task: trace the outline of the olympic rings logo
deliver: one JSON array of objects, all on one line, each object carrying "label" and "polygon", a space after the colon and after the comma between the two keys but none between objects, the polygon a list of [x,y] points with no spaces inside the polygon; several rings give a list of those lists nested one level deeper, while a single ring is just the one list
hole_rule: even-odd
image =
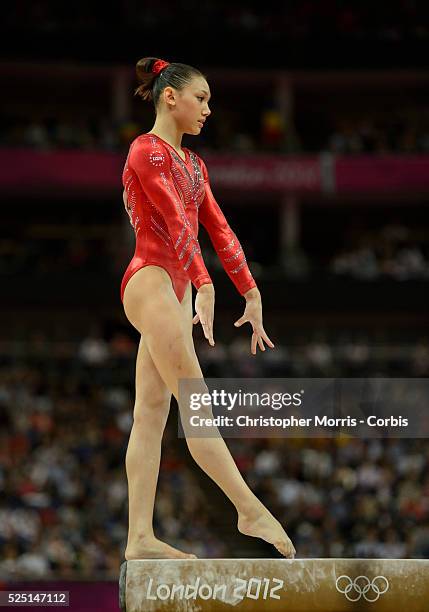
[{"label": "olympic rings logo", "polygon": [[341,575],[336,580],[336,588],[340,593],[344,594],[348,601],[353,602],[359,601],[362,597],[368,602],[374,602],[378,600],[380,596],[387,592],[390,586],[388,579],[384,576],[376,576],[372,581],[366,576],[361,575],[352,580],[348,575]]}]

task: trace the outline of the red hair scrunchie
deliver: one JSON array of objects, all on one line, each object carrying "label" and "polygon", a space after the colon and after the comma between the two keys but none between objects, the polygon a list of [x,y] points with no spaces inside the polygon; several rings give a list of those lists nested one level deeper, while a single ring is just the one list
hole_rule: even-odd
[{"label": "red hair scrunchie", "polygon": [[170,62],[162,60],[158,60],[153,64],[151,72],[157,75],[164,69],[164,68],[170,64]]}]

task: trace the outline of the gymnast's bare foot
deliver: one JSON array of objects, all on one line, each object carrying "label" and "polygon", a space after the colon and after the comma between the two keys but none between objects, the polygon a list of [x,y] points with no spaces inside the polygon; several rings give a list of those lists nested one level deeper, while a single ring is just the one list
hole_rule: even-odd
[{"label": "gymnast's bare foot", "polygon": [[259,502],[251,513],[246,515],[239,515],[238,522],[238,528],[240,532],[246,535],[263,539],[277,548],[281,554],[288,558],[294,558],[296,551],[291,541],[281,525],[265,507]]},{"label": "gymnast's bare foot", "polygon": [[134,544],[135,543],[128,544],[125,553],[125,560],[146,559],[197,559],[196,555],[185,553],[152,536],[150,537],[143,537],[139,539],[138,543]]}]

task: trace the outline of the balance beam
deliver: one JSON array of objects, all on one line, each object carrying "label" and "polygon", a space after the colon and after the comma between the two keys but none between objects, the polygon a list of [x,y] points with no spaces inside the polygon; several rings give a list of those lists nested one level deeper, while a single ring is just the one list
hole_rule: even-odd
[{"label": "balance beam", "polygon": [[429,560],[337,559],[199,559],[195,560],[134,560],[121,564],[119,593],[122,612],[200,612],[211,611],[258,612],[271,611],[294,612],[347,612],[351,611],[392,612],[424,612],[429,610]]}]

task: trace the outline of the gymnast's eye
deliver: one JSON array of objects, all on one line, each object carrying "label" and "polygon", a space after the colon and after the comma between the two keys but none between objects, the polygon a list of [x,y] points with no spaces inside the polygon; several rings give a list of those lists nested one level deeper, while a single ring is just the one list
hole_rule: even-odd
[{"label": "gymnast's eye", "polygon": [[200,100],[204,100],[204,97],[202,96],[198,96],[196,97]]}]

